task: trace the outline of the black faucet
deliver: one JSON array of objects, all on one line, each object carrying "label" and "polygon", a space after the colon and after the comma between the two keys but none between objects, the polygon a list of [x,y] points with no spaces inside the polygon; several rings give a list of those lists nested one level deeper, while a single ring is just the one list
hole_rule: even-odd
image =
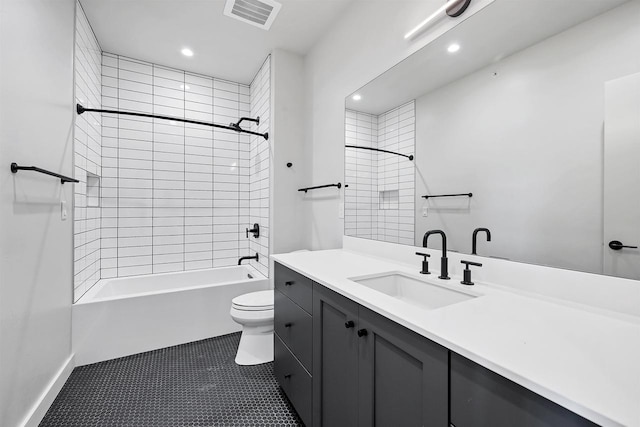
[{"label": "black faucet", "polygon": [[255,259],[257,262],[259,259],[259,254],[256,252],[255,256],[245,256],[240,258],[238,262],[238,265],[242,265],[241,264],[243,260],[248,260]]},{"label": "black faucet", "polygon": [[437,276],[441,279],[448,280],[451,278],[448,275],[448,260],[446,255],[447,247],[446,240],[446,236],[444,232],[440,230],[429,230],[424,234],[423,241],[423,247],[427,248],[428,237],[433,234],[437,234],[441,235],[442,239],[442,251],[440,276]]},{"label": "black faucet", "polygon": [[477,228],[473,231],[472,242],[472,250],[471,254],[473,255],[477,255],[477,236],[478,232],[486,232],[487,237],[487,241],[490,242],[491,240],[491,233],[489,229],[487,228]]}]

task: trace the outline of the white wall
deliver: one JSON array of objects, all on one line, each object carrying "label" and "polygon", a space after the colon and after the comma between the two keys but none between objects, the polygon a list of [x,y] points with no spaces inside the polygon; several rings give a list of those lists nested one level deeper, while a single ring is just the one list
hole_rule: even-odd
[{"label": "white wall", "polygon": [[[271,204],[272,231],[271,236],[271,253],[284,253],[308,247],[310,241],[304,213],[306,208],[302,194],[296,190],[306,186],[309,160],[305,158],[304,131],[304,114],[300,106],[304,104],[304,60],[300,55],[277,49],[272,52],[272,120],[273,126],[270,139],[272,157]],[[287,163],[292,163],[292,167],[286,167]]]},{"label": "white wall", "polygon": [[[605,82],[640,71],[640,61],[637,50],[640,45],[640,2],[630,2],[603,15],[572,28],[418,99],[417,104],[417,195],[473,192],[473,198],[417,200],[416,245],[421,245],[423,231],[436,228],[446,231],[450,249],[470,254],[472,231],[477,227],[488,227],[492,232],[492,242],[486,244],[484,234],[479,238],[478,253],[508,258],[514,260],[598,273],[602,273],[602,211],[604,95]],[[423,206],[428,208],[428,217],[421,216]],[[439,240],[434,240],[430,247],[439,247]]]},{"label": "white wall", "polygon": [[[309,186],[340,182],[344,176],[344,121],[345,97],[447,30],[473,15],[494,0],[475,0],[462,17],[457,19],[445,18],[438,21],[421,35],[410,41],[404,40],[404,34],[442,5],[440,0],[416,1],[356,1],[346,10],[324,38],[316,44],[307,57],[305,63],[305,110],[307,114],[305,140],[310,160]],[[310,206],[310,223],[311,249],[335,248],[342,246],[343,220],[339,218],[339,208],[342,195],[330,189],[305,198],[305,202]]]},{"label": "white wall", "polygon": [[[0,425],[10,427],[21,425],[61,369],[66,366],[71,353],[71,308],[73,284],[72,270],[73,254],[71,207],[74,183],[61,184],[59,180],[33,172],[21,171],[14,175],[9,170],[10,162],[37,166],[67,175],[73,175],[73,107],[74,0],[2,0],[0,4],[0,311]],[[61,222],[61,192],[67,202],[69,218]],[[31,423],[37,423],[44,412],[37,412]]]}]

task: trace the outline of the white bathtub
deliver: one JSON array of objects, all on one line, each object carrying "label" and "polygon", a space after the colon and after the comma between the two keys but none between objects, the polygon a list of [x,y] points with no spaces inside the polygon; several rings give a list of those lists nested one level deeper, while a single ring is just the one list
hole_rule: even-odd
[{"label": "white bathtub", "polygon": [[229,313],[232,299],[241,294],[268,289],[269,281],[250,266],[239,266],[101,280],[72,307],[73,343],[76,365],[83,365],[240,331],[241,327],[232,320]]}]

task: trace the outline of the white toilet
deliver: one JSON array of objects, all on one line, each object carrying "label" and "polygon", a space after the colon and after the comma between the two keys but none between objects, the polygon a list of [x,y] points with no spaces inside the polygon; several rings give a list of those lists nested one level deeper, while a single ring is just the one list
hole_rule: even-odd
[{"label": "white toilet", "polygon": [[238,365],[254,365],[274,361],[274,290],[267,290],[243,294],[233,299],[230,313],[233,320],[243,326],[242,333],[235,360]]}]

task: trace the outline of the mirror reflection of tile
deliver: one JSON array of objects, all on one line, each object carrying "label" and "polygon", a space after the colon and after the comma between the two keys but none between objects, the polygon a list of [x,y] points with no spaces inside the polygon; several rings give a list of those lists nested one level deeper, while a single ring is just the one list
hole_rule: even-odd
[{"label": "mirror reflection of tile", "polygon": [[[404,157],[392,154],[352,148],[345,148],[345,175],[349,185],[345,194],[345,235],[374,239],[394,243],[413,244],[415,195],[414,163]],[[415,153],[415,102],[411,101],[378,115],[350,110],[346,110],[346,145],[355,145],[380,149],[402,153]]]}]

